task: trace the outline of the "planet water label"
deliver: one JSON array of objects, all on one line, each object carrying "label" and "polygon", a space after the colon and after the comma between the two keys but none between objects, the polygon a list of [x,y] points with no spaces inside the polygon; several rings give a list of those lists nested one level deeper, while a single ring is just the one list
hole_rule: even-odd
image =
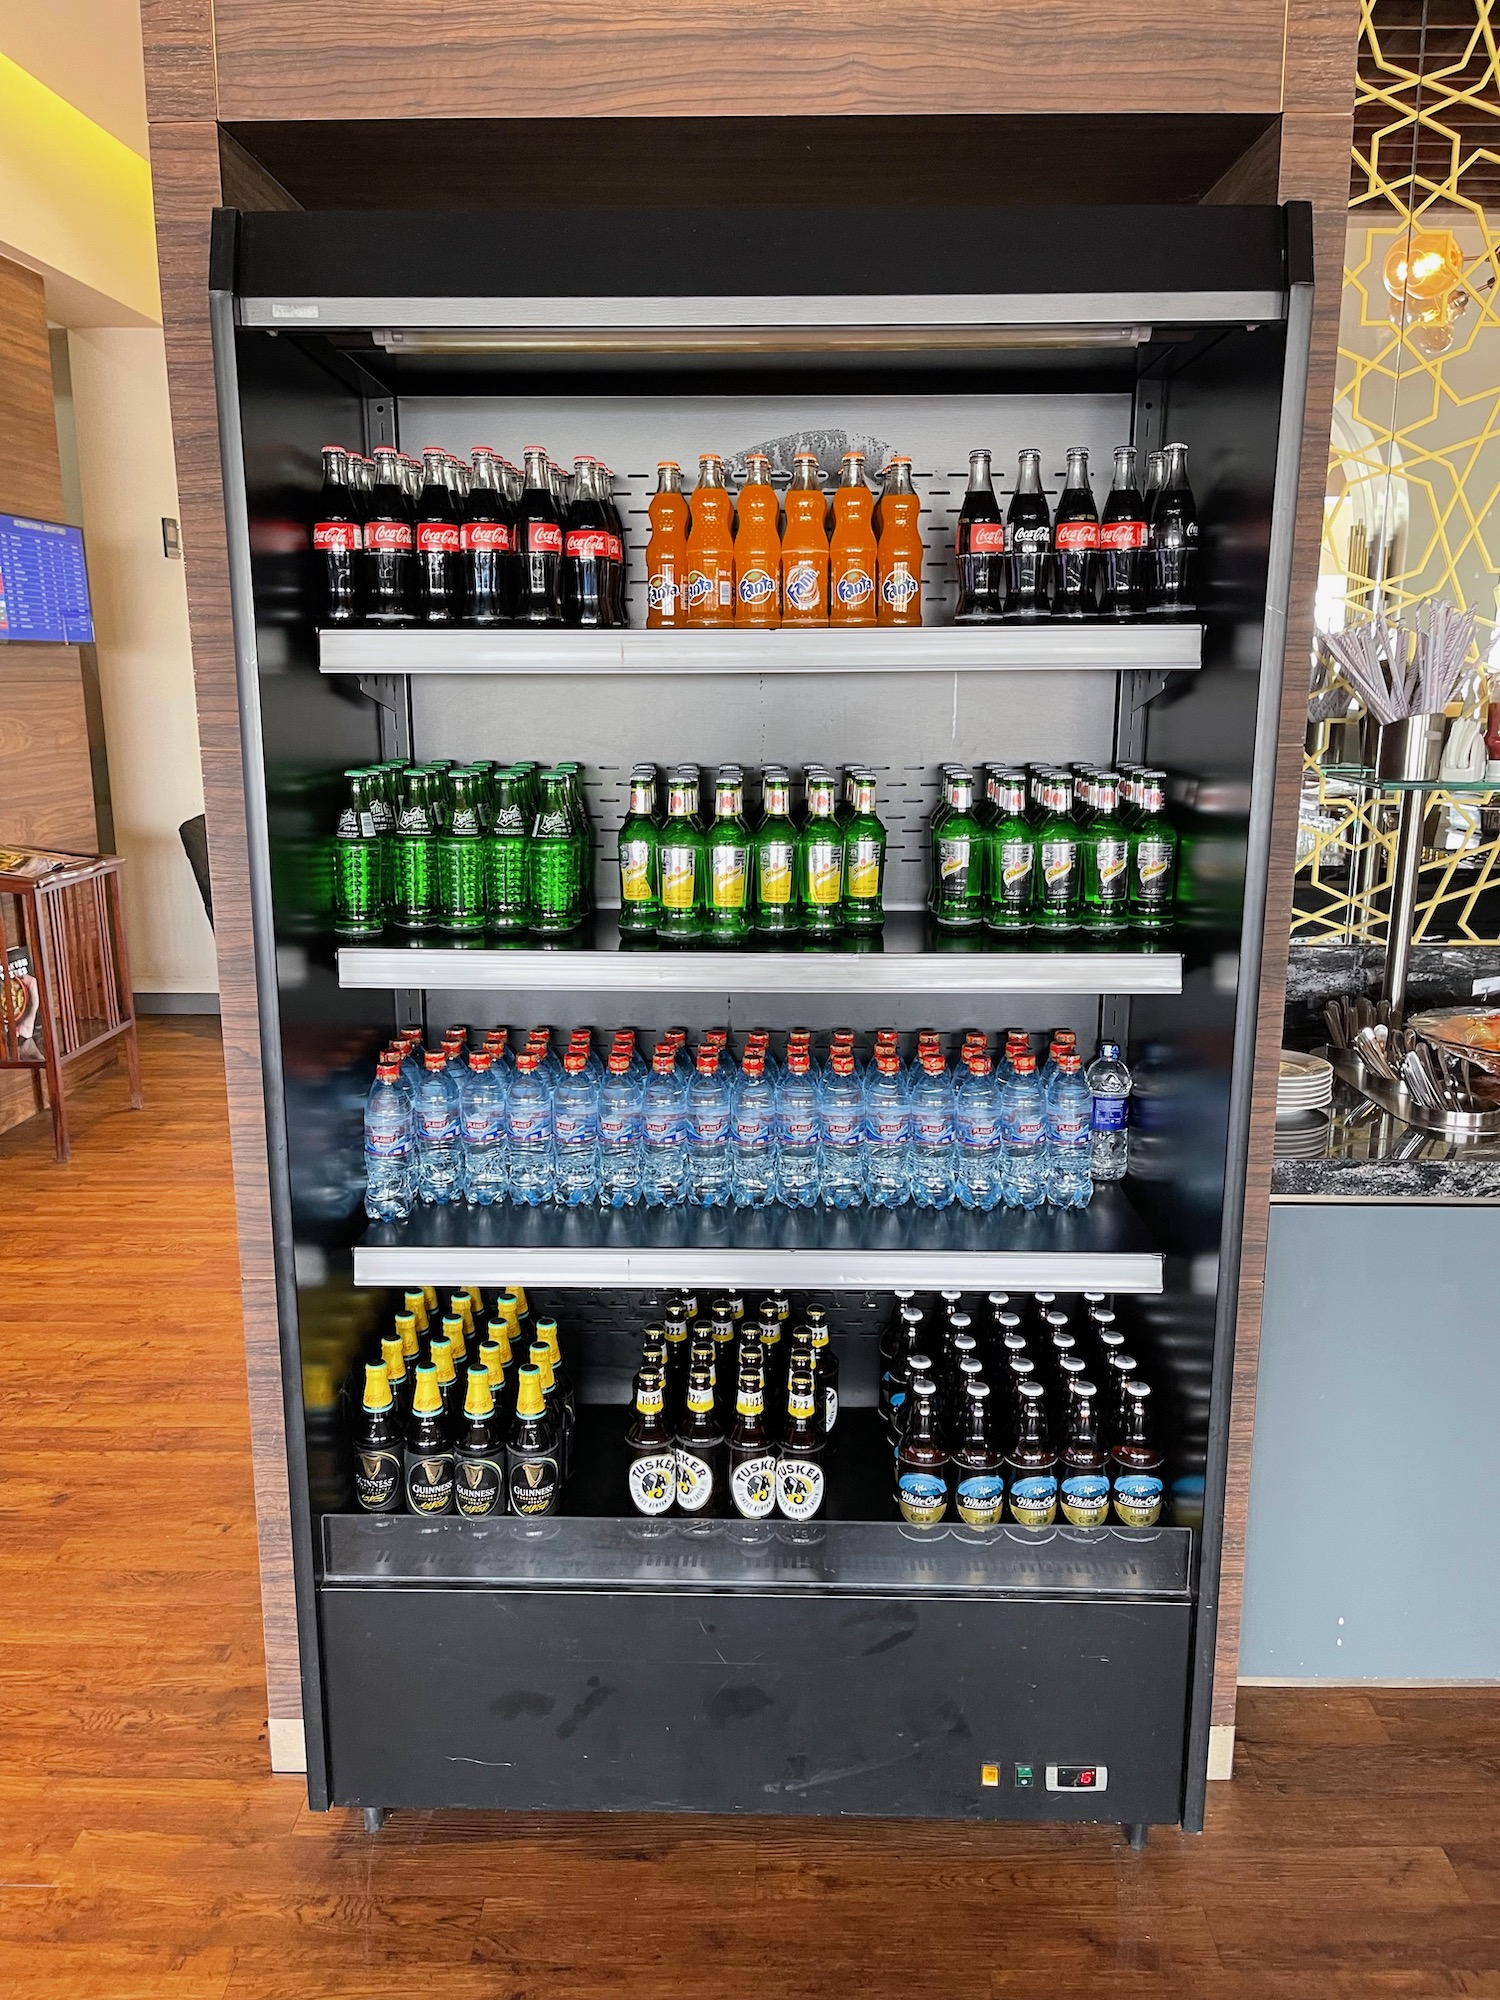
[{"label": "planet water label", "polygon": [[1003,1513],[1004,1485],[1003,1477],[997,1473],[975,1473],[961,1476],[956,1484],[955,1507],[960,1521],[971,1526],[993,1526],[1000,1522]]},{"label": "planet water label", "polygon": [[716,910],[741,911],[746,903],[748,867],[748,850],[742,847],[714,846],[710,854],[710,906]]},{"label": "planet water label", "polygon": [[402,1469],[400,1457],[392,1450],[364,1448],[355,1453],[355,1486],[358,1505],[364,1511],[388,1511],[396,1504],[400,1490]]},{"label": "planet water label", "polygon": [[779,1459],[776,1470],[776,1497],[779,1510],[786,1517],[793,1520],[808,1520],[819,1511],[823,1501],[824,1479],[822,1467],[816,1460],[802,1457],[789,1456]]},{"label": "planet water label", "polygon": [[456,1460],[454,1485],[455,1511],[465,1517],[484,1517],[504,1511],[504,1474],[500,1462],[490,1458],[460,1458]]},{"label": "planet water label", "polygon": [[464,1140],[467,1146],[487,1146],[497,1143],[502,1134],[503,1128],[498,1106],[488,1111],[469,1111],[464,1115],[462,1123]]},{"label": "planet water label", "polygon": [[367,1125],[365,1135],[365,1152],[367,1159],[384,1160],[403,1160],[409,1156],[410,1144],[406,1127],[404,1123],[386,1130],[377,1125]]},{"label": "planet water label", "polygon": [[454,1142],[460,1135],[460,1126],[457,1111],[449,1107],[424,1107],[418,1111],[418,1123],[422,1139],[430,1145]]},{"label": "planet water label", "polygon": [[824,1131],[827,1142],[838,1149],[852,1148],[858,1144],[863,1123],[862,1106],[837,1104],[824,1107]]},{"label": "planet water label", "polygon": [[696,850],[691,847],[665,846],[661,847],[661,902],[665,909],[691,911],[695,901],[695,874]]},{"label": "planet water label", "polygon": [[836,841],[818,840],[810,843],[807,853],[808,899],[814,906],[825,907],[836,905],[841,899],[843,871],[843,846]]},{"label": "planet water label", "polygon": [[1029,1526],[1051,1525],[1055,1520],[1057,1503],[1057,1481],[1054,1475],[1024,1475],[1012,1482],[1010,1496],[1012,1518],[1018,1525]]},{"label": "planet water label", "polygon": [[650,869],[651,851],[650,843],[644,840],[623,842],[620,849],[620,863],[622,900],[627,903],[647,902],[651,899]]},{"label": "planet water label", "polygon": [[792,894],[794,855],[793,844],[789,841],[773,841],[762,845],[759,854],[759,898],[762,905],[781,906],[790,903]]},{"label": "planet water label", "polygon": [[454,1463],[451,1453],[437,1452],[419,1454],[406,1452],[404,1462],[404,1481],[407,1511],[419,1515],[445,1514],[452,1504]]},{"label": "planet water label", "polygon": [[872,900],[878,896],[880,888],[880,848],[878,840],[868,837],[859,837],[849,846],[847,866],[847,880],[848,894],[855,899]]},{"label": "planet water label", "polygon": [[947,1486],[941,1475],[923,1471],[902,1471],[897,1479],[897,1501],[903,1519],[914,1525],[934,1525],[942,1520],[947,1507]]},{"label": "planet water label", "polygon": [[774,1454],[768,1452],[742,1461],[732,1469],[730,1483],[732,1501],[736,1511],[742,1518],[759,1519],[767,1517],[776,1506],[776,1462]]},{"label": "planet water label", "polygon": [[1154,1475],[1126,1474],[1116,1478],[1113,1495],[1116,1518],[1123,1525],[1142,1527],[1156,1525],[1160,1519],[1163,1490],[1163,1481]]},{"label": "planet water label", "polygon": [[677,1497],[678,1485],[677,1456],[672,1449],[644,1454],[632,1460],[628,1474],[628,1484],[631,1501],[637,1512],[647,1516],[657,1516],[669,1510]]},{"label": "planet water label", "polygon": [[701,1511],[708,1505],[713,1493],[713,1468],[704,1458],[683,1447],[677,1447],[676,1454],[677,1503],[682,1512],[693,1513]]},{"label": "planet water label", "polygon": [[1109,1482],[1104,1475],[1072,1475],[1063,1481],[1060,1491],[1060,1506],[1064,1518],[1074,1526],[1103,1526],[1108,1517],[1110,1495]]}]

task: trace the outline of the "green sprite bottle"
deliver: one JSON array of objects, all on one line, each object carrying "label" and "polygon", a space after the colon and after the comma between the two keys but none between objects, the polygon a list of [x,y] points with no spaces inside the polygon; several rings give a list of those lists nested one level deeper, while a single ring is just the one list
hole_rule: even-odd
[{"label": "green sprite bottle", "polygon": [[531,817],[525,799],[525,781],[522,772],[515,766],[498,769],[493,780],[490,822],[484,838],[484,887],[487,930],[500,935],[515,935],[528,929],[531,915],[528,897],[528,858]]},{"label": "green sprite bottle", "polygon": [[482,774],[471,770],[457,770],[450,779],[452,805],[447,829],[435,839],[436,865],[440,928],[451,933],[476,934],[485,929],[486,905],[484,834],[479,805]]},{"label": "green sprite bottle", "polygon": [[993,774],[995,819],[989,830],[984,921],[989,929],[1016,934],[1030,929],[1036,858],[1034,834],[1026,815],[1027,788],[1024,772],[998,771]]},{"label": "green sprite bottle", "polygon": [[1111,932],[1125,929],[1128,917],[1129,865],[1132,844],[1128,830],[1118,812],[1118,773],[1101,769],[1093,774],[1090,786],[1091,815],[1083,831],[1082,922],[1092,932]]},{"label": "green sprite bottle", "polygon": [[575,761],[563,761],[555,767],[564,774],[569,813],[573,826],[578,869],[579,917],[587,915],[594,907],[593,887],[595,876],[595,831],[588,810],[581,766]]},{"label": "green sprite bottle", "polygon": [[788,772],[783,767],[767,767],[762,778],[763,819],[752,840],[752,894],[755,928],[762,934],[774,936],[796,933],[800,922],[796,882],[797,832],[790,815],[791,784]]},{"label": "green sprite bottle", "polygon": [[1139,812],[1130,837],[1128,915],[1131,926],[1145,931],[1166,928],[1173,920],[1179,837],[1165,811],[1165,773],[1149,769],[1138,777]]},{"label": "green sprite bottle", "polygon": [[877,783],[874,773],[862,770],[855,777],[850,815],[845,826],[845,856],[842,912],[846,929],[869,932],[880,929],[884,924],[883,881],[887,840],[886,830],[875,812]]},{"label": "green sprite bottle", "polygon": [[721,768],[715,784],[715,817],[707,837],[706,910],[708,938],[721,944],[742,942],[749,930],[750,839],[743,817],[743,780],[738,774]]},{"label": "green sprite bottle", "polygon": [[972,930],[982,926],[984,910],[985,833],[974,810],[974,781],[969,770],[953,769],[945,782],[946,806],[933,823],[929,905],[935,925],[945,930]]},{"label": "green sprite bottle", "polygon": [[706,858],[704,833],[697,819],[698,787],[696,776],[679,768],[669,779],[667,813],[658,844],[661,908],[657,934],[666,939],[689,941],[702,937],[704,928]]},{"label": "green sprite bottle", "polygon": [[1082,843],[1078,828],[1070,812],[1071,784],[1065,776],[1049,778],[1043,786],[1043,814],[1035,834],[1037,862],[1033,906],[1034,920],[1038,929],[1056,931],[1071,930],[1077,926],[1082,886]]},{"label": "green sprite bottle", "polygon": [[429,773],[419,766],[408,766],[402,775],[402,793],[396,831],[392,840],[392,914],[396,926],[417,933],[432,928],[437,912],[434,835],[430,798]]},{"label": "green sprite bottle", "polygon": [[618,928],[624,936],[654,935],[659,925],[660,904],[659,830],[656,819],[656,774],[654,766],[637,766],[631,774],[628,811],[617,838],[621,898]]},{"label": "green sprite bottle", "polygon": [[533,929],[539,935],[563,935],[573,930],[581,919],[579,839],[575,816],[569,800],[569,780],[563,771],[551,766],[540,772],[540,802],[532,828],[528,852],[527,886]]},{"label": "green sprite bottle", "polygon": [[340,935],[357,936],[380,933],[384,922],[384,847],[376,817],[377,773],[359,767],[343,773],[349,784],[349,798],[341,813],[335,834],[334,905],[334,928]]},{"label": "green sprite bottle", "polygon": [[805,823],[798,837],[796,856],[796,890],[802,909],[802,932],[813,937],[837,936],[842,928],[844,857],[843,833],[837,822],[835,781],[828,772],[810,771],[806,777],[807,809]]}]

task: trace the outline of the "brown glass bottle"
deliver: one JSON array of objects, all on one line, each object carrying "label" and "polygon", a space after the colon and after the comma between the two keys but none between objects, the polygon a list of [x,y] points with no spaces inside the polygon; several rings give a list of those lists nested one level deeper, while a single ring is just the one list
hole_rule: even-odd
[{"label": "brown glass bottle", "polygon": [[563,1475],[565,1480],[572,1476],[577,1422],[577,1403],[571,1376],[562,1358],[557,1322],[554,1318],[543,1317],[536,1320],[536,1341],[547,1348],[555,1393],[564,1430],[564,1460]]},{"label": "brown glass bottle", "polygon": [[777,1453],[767,1434],[763,1379],[750,1356],[749,1348],[743,1350],[736,1402],[735,1416],[728,1443],[729,1493],[734,1512],[744,1519],[764,1519],[775,1510]]},{"label": "brown glass bottle", "polygon": [[457,1414],[459,1395],[457,1371],[458,1359],[455,1355],[452,1341],[448,1335],[440,1335],[430,1340],[429,1349],[431,1364],[435,1370],[444,1411],[450,1419]]},{"label": "brown glass bottle", "polygon": [[734,1362],[735,1324],[730,1306],[726,1300],[716,1300],[710,1310],[710,1335],[713,1346],[716,1409],[722,1428],[727,1432],[733,1419],[737,1372]]},{"label": "brown glass bottle", "polygon": [[1163,1502],[1163,1454],[1150,1440],[1148,1407],[1151,1393],[1149,1385],[1136,1379],[1123,1382],[1124,1415],[1122,1433],[1109,1454],[1112,1483],[1112,1498],[1116,1522],[1124,1526],[1149,1527],[1159,1523]]},{"label": "brown glass bottle", "polygon": [[391,1335],[382,1340],[382,1356],[395,1404],[397,1424],[403,1426],[409,1411],[413,1384],[400,1335]]},{"label": "brown glass bottle", "polygon": [[963,1524],[976,1527],[994,1526],[1002,1520],[1004,1504],[1003,1456],[993,1439],[991,1423],[991,1391],[987,1382],[975,1381],[964,1392],[961,1431],[950,1457],[949,1475],[955,1513]]},{"label": "brown glass bottle", "polygon": [[839,1358],[832,1345],[827,1313],[819,1307],[809,1307],[807,1317],[816,1372],[816,1379],[822,1402],[825,1437],[831,1444],[838,1420],[840,1365]]},{"label": "brown glass bottle", "polygon": [[794,1361],[789,1374],[785,1417],[776,1465],[776,1504],[782,1515],[793,1521],[807,1521],[821,1512],[825,1496],[824,1458],[826,1442],[817,1387],[813,1372],[805,1365]]},{"label": "brown glass bottle", "polygon": [[677,1498],[677,1459],[665,1413],[664,1380],[657,1370],[644,1367],[635,1378],[633,1406],[626,1433],[629,1461],[627,1477],[629,1497],[636,1512],[650,1517],[668,1513]]},{"label": "brown glass bottle", "polygon": [[354,1436],[354,1481],[357,1504],[362,1512],[380,1513],[400,1511],[402,1504],[402,1474],[400,1417],[396,1398],[384,1362],[366,1365],[364,1393]]},{"label": "brown glass bottle", "polygon": [[1028,1379],[1018,1386],[1019,1416],[1016,1432],[1006,1459],[1005,1474],[1009,1488],[1010,1519],[1022,1526],[1050,1526],[1056,1519],[1058,1455],[1049,1438],[1043,1406],[1044,1391],[1039,1383]]},{"label": "brown glass bottle", "polygon": [[716,1413],[713,1381],[709,1368],[691,1369],[686,1406],[676,1437],[677,1484],[676,1505],[678,1513],[699,1517],[717,1517],[726,1513],[727,1445]]},{"label": "brown glass bottle", "polygon": [[424,1516],[442,1515],[453,1511],[454,1459],[436,1368],[428,1365],[418,1367],[412,1411],[406,1427],[403,1456],[403,1487],[407,1512]]},{"label": "brown glass bottle", "polygon": [[555,1418],[545,1403],[542,1372],[533,1364],[519,1369],[516,1409],[506,1437],[505,1454],[506,1489],[510,1512],[527,1519],[555,1514],[560,1504],[562,1485],[560,1449]]},{"label": "brown glass bottle", "polygon": [[555,1449],[558,1455],[559,1483],[566,1479],[570,1434],[565,1404],[554,1375],[550,1350],[545,1342],[534,1339],[528,1351],[528,1362],[538,1373],[543,1394],[544,1406],[553,1427]]},{"label": "brown glass bottle", "polygon": [[909,1408],[896,1457],[896,1501],[901,1518],[912,1525],[929,1526],[942,1522],[948,1506],[947,1473],[948,1456],[938,1436],[937,1393],[932,1381],[920,1376],[910,1381]]},{"label": "brown glass bottle", "polygon": [[1109,1455],[1100,1441],[1096,1385],[1081,1376],[1073,1378],[1068,1410],[1067,1433],[1059,1467],[1060,1479],[1059,1501],[1062,1517],[1075,1526],[1102,1526],[1108,1521],[1110,1498]]},{"label": "brown glass bottle", "polygon": [[496,1417],[492,1385],[486,1367],[475,1364],[467,1369],[464,1406],[456,1437],[454,1487],[456,1512],[467,1518],[486,1518],[506,1511],[506,1485],[500,1432]]}]

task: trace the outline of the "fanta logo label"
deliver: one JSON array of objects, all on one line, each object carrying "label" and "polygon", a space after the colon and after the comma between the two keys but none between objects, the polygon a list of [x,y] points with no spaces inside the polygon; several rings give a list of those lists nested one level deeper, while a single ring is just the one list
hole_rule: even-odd
[{"label": "fanta logo label", "polygon": [[786,602],[795,609],[811,609],[817,605],[820,595],[820,579],[817,571],[812,565],[798,565],[788,573],[785,584]]},{"label": "fanta logo label", "polygon": [[860,605],[873,596],[874,582],[867,573],[860,571],[847,571],[837,579],[837,595],[841,605]]},{"label": "fanta logo label", "polygon": [[894,608],[905,609],[913,603],[919,591],[919,580],[905,569],[886,575],[882,587],[882,595],[885,602]]},{"label": "fanta logo label", "polygon": [[739,577],[738,588],[740,603],[757,607],[771,602],[774,598],[776,590],[775,578],[765,570],[757,569],[745,572]]},{"label": "fanta logo label", "polygon": [[650,578],[648,584],[648,604],[654,608],[674,605],[680,594],[676,578],[658,572]]},{"label": "fanta logo label", "polygon": [[685,603],[690,607],[705,603],[712,597],[714,590],[713,582],[700,571],[693,571],[688,576],[683,594]]}]

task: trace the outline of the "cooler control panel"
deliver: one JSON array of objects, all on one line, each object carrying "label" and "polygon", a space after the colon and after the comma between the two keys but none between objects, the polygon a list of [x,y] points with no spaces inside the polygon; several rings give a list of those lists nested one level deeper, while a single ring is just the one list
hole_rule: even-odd
[{"label": "cooler control panel", "polygon": [[1046,1788],[1049,1793],[1103,1792],[1108,1788],[1108,1768],[1101,1764],[1047,1764],[1046,1769]]}]

